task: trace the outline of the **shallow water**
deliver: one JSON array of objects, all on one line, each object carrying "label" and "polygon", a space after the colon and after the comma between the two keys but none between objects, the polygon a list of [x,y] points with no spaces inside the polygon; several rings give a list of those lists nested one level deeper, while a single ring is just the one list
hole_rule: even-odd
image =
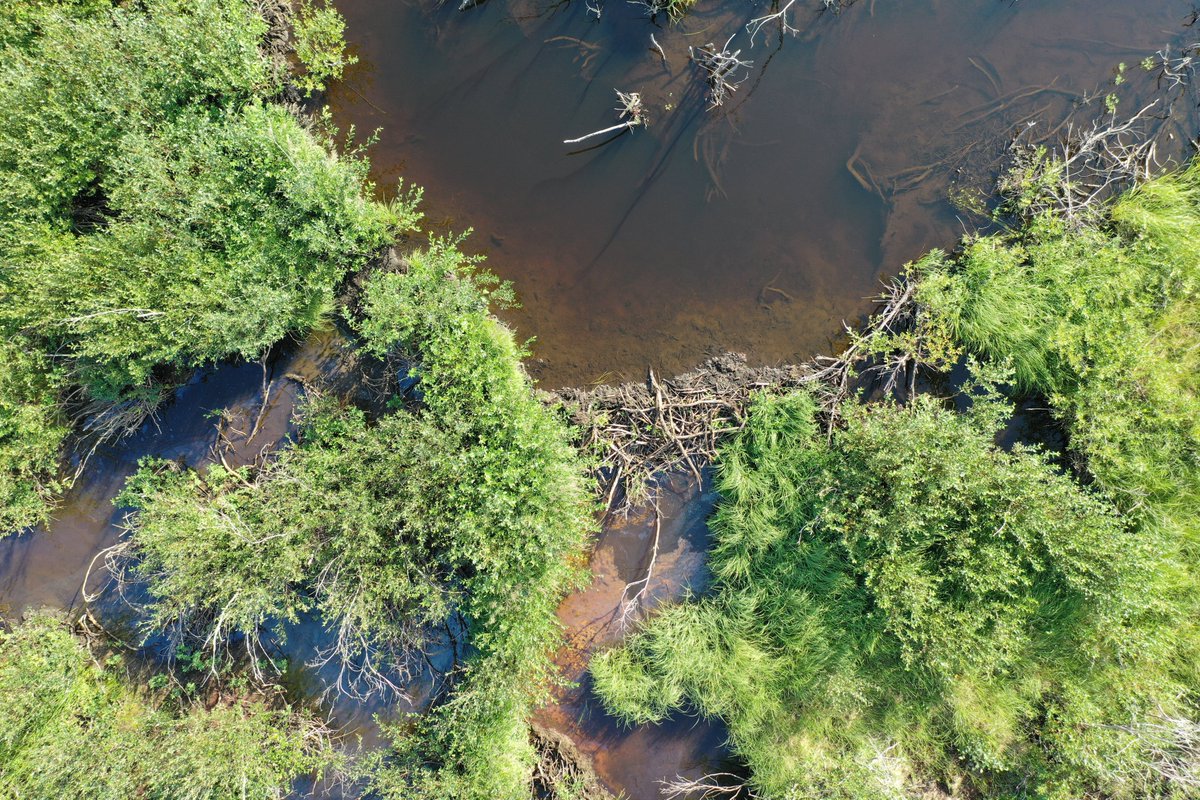
[{"label": "shallow water", "polygon": [[[1087,96],[1086,118],[1096,116],[1124,61],[1123,112],[1153,83],[1136,65],[1160,47],[1190,42],[1188,0],[925,0],[856,2],[839,14],[819,13],[820,0],[796,0],[789,18],[800,34],[780,38],[778,26],[764,28],[752,44],[743,24],[766,11],[763,3],[702,0],[680,24],[649,20],[636,3],[607,0],[598,22],[582,0],[493,0],[459,12],[456,5],[404,0],[341,0],[359,64],[330,97],[336,120],[364,132],[383,127],[372,152],[379,184],[388,192],[397,176],[429,188],[430,223],[435,230],[476,229],[469,246],[487,253],[491,268],[515,283],[525,308],[508,315],[522,335],[537,337],[531,370],[546,385],[578,384],[615,377],[640,378],[648,365],[667,375],[693,365],[708,351],[740,350],[763,362],[803,359],[831,348],[830,340],[866,310],[880,280],[933,246],[951,246],[964,229],[947,189],[986,189],[1013,132],[1041,119],[1043,135]],[[686,49],[737,34],[731,46],[755,65],[726,107],[707,113],[703,82]],[[642,92],[652,121],[646,128],[569,147],[561,141],[616,123],[614,89]],[[652,50],[651,33],[668,58]]]},{"label": "shallow water", "polygon": [[705,522],[717,498],[709,486],[697,487],[691,477],[679,474],[663,484],[656,512],[649,509],[609,520],[597,540],[590,562],[592,582],[587,588],[568,597],[557,612],[566,634],[566,643],[556,659],[570,685],[556,693],[555,701],[537,713],[536,722],[569,735],[581,752],[592,758],[598,776],[616,794],[622,792],[635,800],[659,797],[660,781],[677,777],[698,778],[710,772],[727,771],[724,728],[682,713],[661,724],[625,728],[606,714],[592,691],[586,670],[591,655],[617,642],[659,604],[681,599],[688,592],[702,593],[709,582],[704,562],[710,536]]},{"label": "shallow water", "polygon": [[[180,461],[194,468],[214,461],[220,448],[231,467],[248,463],[264,449],[276,447],[291,432],[292,412],[301,387],[290,375],[312,380],[333,371],[333,365],[349,357],[342,340],[331,332],[319,332],[298,346],[279,346],[276,359],[268,359],[266,368],[257,363],[226,364],[216,369],[200,370],[137,433],[116,443],[102,446],[91,455],[79,479],[62,500],[48,531],[35,531],[0,539],[0,611],[18,613],[28,607],[70,608],[80,603],[83,579],[95,554],[116,541],[122,513],[112,501],[141,458],[151,456]],[[223,424],[216,417],[226,411]]]}]

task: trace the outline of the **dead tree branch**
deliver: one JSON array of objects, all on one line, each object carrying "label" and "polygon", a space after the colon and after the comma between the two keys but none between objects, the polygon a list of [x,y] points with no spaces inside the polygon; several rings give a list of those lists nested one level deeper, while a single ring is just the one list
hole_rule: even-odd
[{"label": "dead tree branch", "polygon": [[589,133],[577,138],[564,140],[563,144],[575,144],[594,137],[623,130],[629,130],[647,123],[644,106],[640,94],[636,92],[626,93],[616,90],[619,102],[615,110],[622,121],[615,125]]},{"label": "dead tree branch", "polygon": [[750,43],[752,47],[755,38],[763,27],[778,20],[782,34],[798,35],[801,31],[790,24],[788,15],[796,0],[788,0],[787,4],[773,13],[753,19],[745,26],[750,38]]},{"label": "dead tree branch", "polygon": [[657,498],[653,497],[652,504],[654,523],[654,536],[645,573],[641,578],[626,585],[623,591],[618,607],[619,611],[618,624],[623,630],[636,617],[638,610],[644,606],[651,583],[653,579],[661,542],[661,521],[662,517]]},{"label": "dead tree branch", "polygon": [[1121,123],[1112,115],[1080,128],[1069,122],[1057,154],[1052,157],[1020,140],[1014,143],[1014,160],[1017,166],[1000,181],[999,188],[1002,194],[1020,199],[1022,216],[1031,217],[1053,212],[1076,224],[1089,220],[1105,201],[1119,192],[1149,178],[1164,167],[1158,157],[1155,131],[1164,116],[1151,113],[1160,103],[1155,100]]},{"label": "dead tree branch", "polygon": [[[712,43],[699,47],[689,47],[690,57],[705,74],[709,89],[709,110],[720,107],[748,77],[753,62],[740,59],[740,49],[732,52],[728,49],[735,36],[731,36],[719,51]],[[747,70],[746,74],[737,77],[739,70]]]},{"label": "dead tree branch", "polygon": [[746,784],[743,778],[732,773],[721,772],[708,774],[696,779],[688,779],[678,775],[671,781],[660,781],[660,793],[668,800],[676,800],[680,798],[692,798],[692,800],[716,800],[716,798],[744,798],[754,800],[758,797]]}]

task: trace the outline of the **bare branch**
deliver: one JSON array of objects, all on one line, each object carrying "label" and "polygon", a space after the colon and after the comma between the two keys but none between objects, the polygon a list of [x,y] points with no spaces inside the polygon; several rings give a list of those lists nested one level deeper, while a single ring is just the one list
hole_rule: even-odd
[{"label": "bare branch", "polygon": [[636,92],[626,93],[616,90],[620,104],[614,109],[623,121],[615,125],[589,133],[577,138],[564,140],[563,144],[575,144],[594,137],[623,130],[630,130],[647,122],[641,96]]},{"label": "bare branch", "polygon": [[689,779],[677,775],[675,779],[668,781],[659,781],[661,794],[668,800],[676,800],[680,798],[689,798],[693,800],[714,800],[718,798],[746,798],[746,800],[754,800],[758,796],[748,788],[743,778],[732,773],[721,772],[707,774],[699,778]]},{"label": "bare branch", "polygon": [[618,619],[620,627],[625,628],[636,617],[638,610],[644,606],[648,591],[652,581],[659,552],[661,537],[661,513],[658,503],[657,495],[652,502],[654,521],[654,536],[645,575],[641,578],[626,585],[622,593],[621,599],[618,605],[620,611]]},{"label": "bare branch", "polygon": [[753,19],[745,26],[750,38],[750,43],[752,47],[755,38],[762,28],[774,21],[779,21],[782,34],[798,35],[800,31],[789,23],[788,13],[797,0],[788,0],[785,6],[773,13]]},{"label": "bare branch", "polygon": [[[689,52],[692,60],[705,72],[709,90],[709,110],[714,109],[723,105],[728,98],[748,77],[748,71],[754,62],[740,59],[740,49],[732,52],[728,49],[735,36],[731,36],[719,51],[712,42],[701,47],[690,47]],[[748,70],[739,79],[737,75],[740,70]]]}]

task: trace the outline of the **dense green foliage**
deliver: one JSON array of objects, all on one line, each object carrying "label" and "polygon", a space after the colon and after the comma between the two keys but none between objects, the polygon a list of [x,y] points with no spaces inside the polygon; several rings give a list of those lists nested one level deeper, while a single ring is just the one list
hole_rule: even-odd
[{"label": "dense green foliage", "polygon": [[1090,473],[1129,513],[1168,530],[1179,546],[1192,550],[1200,543],[1200,322],[1200,162],[1179,173],[1148,181],[1080,226],[1052,213],[1040,216],[1016,234],[973,240],[955,260],[936,253],[914,266],[921,302],[928,308],[927,325],[971,350],[1014,365],[1020,388],[1045,394],[1070,431],[1072,448],[1084,456]]},{"label": "dense green foliage", "polygon": [[1188,692],[1197,683],[1195,652],[1179,653],[1178,640],[1194,623],[1171,609],[1156,571],[1160,566],[1157,543],[1130,529],[1112,506],[1059,473],[1038,452],[1018,446],[1008,453],[992,445],[996,400],[981,403],[972,415],[958,415],[923,397],[906,409],[888,405],[849,408],[845,426],[830,441],[814,427],[812,399],[801,394],[757,401],[745,431],[722,451],[717,484],[724,499],[711,525],[716,536],[711,563],[717,583],[710,597],[666,609],[624,647],[602,655],[593,665],[597,688],[609,709],[630,722],[652,721],[689,706],[727,721],[735,750],[750,765],[754,790],[766,798],[896,798],[918,796],[928,785],[965,786],[991,797],[1148,797],[1171,793],[1150,751],[1158,741],[1148,732],[1160,717],[1195,719]]},{"label": "dense green foliage", "polygon": [[329,768],[338,761],[320,727],[289,710],[270,709],[257,700],[222,703],[209,710],[201,708],[170,709],[128,687],[112,662],[103,667],[95,663],[86,648],[53,616],[38,613],[8,633],[0,632],[0,797],[93,800],[126,800],[133,797],[166,800],[234,800],[238,798],[280,798],[289,794],[294,780]]},{"label": "dense green foliage", "polygon": [[[929,787],[961,796],[1064,798],[1195,797],[1200,785],[1200,594],[1197,583],[1200,506],[1200,165],[1147,182],[1108,204],[1069,213],[1036,198],[1070,192],[1060,166],[1042,153],[1005,181],[1022,224],[1001,234],[970,238],[957,256],[935,252],[910,267],[919,310],[914,331],[863,333],[863,351],[888,358],[897,349],[934,364],[953,364],[966,350],[993,365],[973,368],[990,387],[966,415],[952,413],[919,396],[906,408],[854,405],[833,437],[814,436],[811,401],[803,395],[759,401],[745,431],[722,452],[718,484],[724,499],[714,520],[713,595],[666,610],[628,643],[593,664],[598,689],[609,708],[630,722],[656,720],[683,706],[725,719],[758,793],[768,798],[913,797]],[[1086,489],[1023,446],[1003,453],[991,443],[1004,414],[994,387],[1007,381],[1016,392],[1043,394],[1064,426]]]},{"label": "dense green foliage", "polygon": [[454,436],[460,450],[442,455],[449,462],[444,481],[427,502],[457,530],[461,552],[470,559],[471,575],[465,586],[472,647],[477,651],[452,696],[418,724],[417,735],[401,739],[397,765],[380,777],[377,788],[387,797],[417,796],[501,799],[527,797],[533,757],[525,720],[550,667],[549,650],[558,642],[557,603],[576,573],[570,562],[581,550],[594,524],[582,462],[569,443],[569,432],[535,395],[519,360],[526,354],[515,342],[510,331],[487,314],[488,301],[508,301],[508,290],[480,271],[448,241],[411,256],[405,272],[379,276],[367,289],[362,333],[368,350],[381,354],[398,347],[411,358],[423,392],[424,413]]},{"label": "dense green foliage", "polygon": [[534,396],[511,333],[487,313],[498,288],[449,242],[436,242],[429,250],[410,254],[404,272],[377,275],[366,286],[361,330],[365,349],[382,357],[400,350],[413,360],[422,398],[416,410],[399,409],[370,421],[363,412],[325,401],[309,407],[303,440],[257,475],[211,467],[204,476],[152,462],[132,479],[120,501],[139,507],[131,534],[140,572],[158,601],[153,621],[157,626],[182,618],[217,620],[217,636],[234,631],[253,633],[315,607],[348,646],[342,656],[361,665],[364,658],[380,666],[408,646],[423,646],[423,633],[456,611],[466,618],[473,653],[450,694],[413,732],[397,731],[398,751],[378,775],[376,789],[387,797],[517,798],[526,793],[532,763],[525,718],[545,674],[556,633],[555,606],[573,574],[568,559],[580,549],[592,522],[583,472],[562,425]]},{"label": "dense green foliage", "polygon": [[345,55],[345,22],[336,9],[327,4],[317,5],[311,0],[302,0],[294,21],[295,45],[297,58],[304,67],[304,72],[296,78],[301,89],[308,92],[323,91],[328,81],[341,78],[345,68],[357,63],[357,57]]},{"label": "dense green foliage", "polygon": [[59,385],[47,364],[48,356],[20,348],[17,342],[0,340],[0,422],[0,536],[13,529],[44,520],[55,496],[63,488],[57,474],[61,442],[69,431],[59,406]]},{"label": "dense green foliage", "polygon": [[274,60],[259,51],[267,26],[243,0],[160,0],[118,5],[77,2],[22,2],[0,6],[0,99],[8,109],[0,123],[0,336],[23,358],[6,361],[0,387],[0,531],[42,522],[54,489],[54,440],[67,430],[66,412],[50,400],[68,394],[76,407],[147,406],[162,394],[156,387],[177,371],[231,356],[254,356],[291,331],[307,329],[329,308],[339,281],[414,219],[410,205],[373,203],[364,160],[334,155],[331,144],[307,130],[281,106],[270,102],[282,85]]}]

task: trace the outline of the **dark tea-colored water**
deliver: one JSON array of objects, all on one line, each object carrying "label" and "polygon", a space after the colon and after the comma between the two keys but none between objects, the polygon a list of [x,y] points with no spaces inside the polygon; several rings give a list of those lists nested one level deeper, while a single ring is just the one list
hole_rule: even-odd
[{"label": "dark tea-colored water", "polygon": [[[583,0],[493,0],[467,8],[404,0],[342,0],[352,42],[361,62],[329,96],[338,123],[383,132],[372,152],[381,190],[391,191],[397,176],[426,187],[432,229],[476,229],[467,246],[488,254],[491,269],[514,282],[524,307],[508,316],[522,335],[537,337],[531,370],[545,385],[576,384],[616,376],[641,378],[647,365],[667,374],[692,365],[708,351],[740,350],[763,362],[804,359],[829,349],[844,320],[854,323],[884,277],[933,246],[951,246],[963,232],[962,216],[946,195],[986,189],[1015,131],[1046,133],[1078,104],[1087,119],[1103,113],[1103,96],[1118,90],[1124,113],[1153,82],[1137,64],[1158,49],[1190,42],[1191,0],[862,0],[832,14],[820,0],[796,0],[787,17],[799,35],[781,37],[778,23],[766,24],[752,42],[745,23],[769,11],[763,2],[703,0],[682,21],[650,20],[639,3],[605,0],[598,21]],[[726,43],[754,65],[723,108],[707,111],[703,75],[688,59],[688,47]],[[615,124],[615,90],[642,92],[650,122],[645,128],[567,146],[561,141]]]}]

